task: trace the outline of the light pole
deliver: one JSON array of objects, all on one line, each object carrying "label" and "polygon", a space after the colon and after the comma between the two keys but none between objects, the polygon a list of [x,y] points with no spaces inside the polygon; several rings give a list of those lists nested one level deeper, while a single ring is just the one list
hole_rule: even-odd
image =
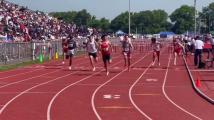
[{"label": "light pole", "polygon": [[208,10],[208,28],[209,32],[208,30],[209,33],[211,29],[210,30],[211,24],[211,20],[210,22],[211,17],[210,19],[212,12],[211,10]]},{"label": "light pole", "polygon": [[196,30],[197,28],[196,21],[197,23],[196,18],[197,11],[196,8],[196,0],[194,0],[194,13],[195,11],[194,18],[194,34],[196,37]]},{"label": "light pole", "polygon": [[131,24],[130,26],[131,22],[131,18],[130,13],[131,5],[130,0],[129,1],[129,36],[131,32]]}]

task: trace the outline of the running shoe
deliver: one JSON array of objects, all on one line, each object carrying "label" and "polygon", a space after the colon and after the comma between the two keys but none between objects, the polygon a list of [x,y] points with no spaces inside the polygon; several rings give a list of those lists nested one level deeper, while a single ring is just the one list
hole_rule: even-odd
[{"label": "running shoe", "polygon": [[108,72],[106,72],[107,77],[109,74],[109,70]]},{"label": "running shoe", "polygon": [[71,70],[71,66],[70,65],[69,70]]},{"label": "running shoe", "polygon": [[93,67],[92,71],[96,71],[96,69],[97,68]]}]

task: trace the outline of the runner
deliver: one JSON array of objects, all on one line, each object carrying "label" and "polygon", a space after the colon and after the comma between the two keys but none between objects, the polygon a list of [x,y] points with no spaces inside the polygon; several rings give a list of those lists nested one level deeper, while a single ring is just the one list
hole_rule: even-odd
[{"label": "runner", "polygon": [[122,45],[122,48],[123,52],[122,50],[123,53],[125,65],[124,63],[125,68],[127,65],[127,61],[128,63],[128,71],[130,71],[130,67],[131,57],[131,51],[133,50],[133,46],[131,42],[131,39],[127,36],[129,35],[125,35],[123,40],[121,41]]},{"label": "runner", "polygon": [[100,48],[102,55],[103,60],[105,69],[106,69],[106,73],[107,77],[109,74],[107,62],[110,63],[112,62],[111,57],[111,50],[112,52],[111,44],[109,40],[107,40],[107,35],[103,35],[101,38],[102,40],[100,44]]},{"label": "runner", "polygon": [[76,47],[77,47],[77,44],[73,37],[73,36],[70,35],[67,42],[68,46],[67,56],[66,56],[69,60],[69,70],[71,70],[72,61]]},{"label": "runner", "polygon": [[155,39],[157,38],[152,38],[151,41],[152,41],[151,46],[153,50],[153,61],[152,66],[154,66],[156,58],[157,57],[159,67],[160,65],[160,55],[161,43],[160,42]]},{"label": "runner", "polygon": [[62,40],[62,44],[63,54],[62,55],[63,59],[62,64],[65,64],[65,61],[64,63],[66,55],[66,54],[68,50],[68,46],[67,41],[64,37]]},{"label": "runner", "polygon": [[182,48],[183,47],[184,47],[179,41],[179,39],[175,38],[173,38],[173,42],[174,50],[173,49],[174,55],[174,65],[178,64],[177,63],[177,56],[180,56]]},{"label": "runner", "polygon": [[88,40],[86,44],[86,48],[88,53],[91,65],[93,67],[92,71],[95,71],[96,69],[94,64],[94,60],[96,63],[98,60],[97,53],[98,49],[97,51],[98,46],[97,42],[95,40],[93,35],[92,35],[88,37]]}]

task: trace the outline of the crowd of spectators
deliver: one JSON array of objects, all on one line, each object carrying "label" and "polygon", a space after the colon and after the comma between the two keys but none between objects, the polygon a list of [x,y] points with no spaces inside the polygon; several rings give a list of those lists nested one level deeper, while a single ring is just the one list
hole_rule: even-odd
[{"label": "crowd of spectators", "polygon": [[191,36],[193,37],[187,35],[185,36],[181,39],[184,44],[185,52],[187,56],[188,53],[192,53],[190,54],[194,55],[194,62],[195,66],[198,66],[198,68],[203,68],[206,63],[207,62],[211,62],[211,65],[208,66],[213,66],[214,56],[214,38],[209,32],[208,34],[200,36],[198,35],[195,37]]},{"label": "crowd of spectators", "polygon": [[79,27],[74,24],[70,23],[69,24],[57,19],[50,16],[49,15],[39,11],[33,11],[27,8],[4,0],[0,0],[0,42],[26,42],[34,40],[40,41],[38,40],[54,40],[59,39],[68,35],[68,34],[75,33],[75,35],[84,36],[88,34],[88,29],[84,27],[81,26]]}]

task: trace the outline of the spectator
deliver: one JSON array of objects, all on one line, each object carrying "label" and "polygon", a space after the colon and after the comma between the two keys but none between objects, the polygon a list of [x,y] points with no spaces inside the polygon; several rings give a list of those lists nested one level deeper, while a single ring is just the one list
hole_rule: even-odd
[{"label": "spectator", "polygon": [[[68,24],[62,21],[52,17],[44,13],[37,11],[33,11],[21,6],[8,2],[4,0],[0,0],[0,32],[5,32],[2,34],[9,34],[9,39],[13,39],[11,40],[16,41],[27,42],[33,40],[40,40],[45,39],[45,40],[49,39],[53,40],[55,39],[59,39],[69,34],[74,33],[78,34],[80,36],[85,36],[89,34],[89,30],[86,28],[82,26],[78,27],[74,23]],[[96,31],[94,28],[92,32]]]},{"label": "spectator", "polygon": [[195,66],[199,66],[201,64],[202,60],[201,61],[202,57],[202,54],[204,43],[199,37],[200,36],[196,36],[195,41],[195,49],[194,62]]}]

